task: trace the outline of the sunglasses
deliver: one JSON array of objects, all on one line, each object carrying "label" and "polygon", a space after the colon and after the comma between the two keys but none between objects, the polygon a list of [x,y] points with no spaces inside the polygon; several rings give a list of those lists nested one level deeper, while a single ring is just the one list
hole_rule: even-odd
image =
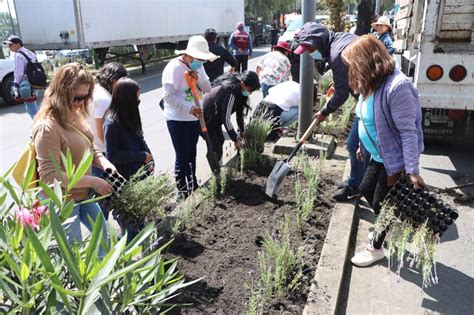
[{"label": "sunglasses", "polygon": [[89,98],[89,94],[85,94],[87,95],[74,96],[73,101],[74,102],[80,102],[85,100]]}]

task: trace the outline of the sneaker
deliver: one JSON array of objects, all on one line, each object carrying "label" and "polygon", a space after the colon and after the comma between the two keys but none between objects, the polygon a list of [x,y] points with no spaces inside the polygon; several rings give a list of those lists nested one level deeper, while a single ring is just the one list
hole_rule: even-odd
[{"label": "sneaker", "polygon": [[369,266],[378,261],[383,259],[385,257],[384,255],[384,251],[383,247],[379,249],[377,249],[373,248],[373,246],[369,244],[362,250],[358,252],[352,257],[351,262],[356,266],[361,267],[365,267]]},{"label": "sneaker", "polygon": [[350,200],[356,197],[358,197],[359,194],[357,190],[349,186],[346,186],[342,188],[331,197],[337,201],[338,201],[342,202]]}]

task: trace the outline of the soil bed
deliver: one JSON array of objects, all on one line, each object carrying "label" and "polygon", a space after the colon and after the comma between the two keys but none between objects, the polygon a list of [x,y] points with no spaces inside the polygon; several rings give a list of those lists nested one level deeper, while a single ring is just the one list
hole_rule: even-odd
[{"label": "soil bed", "polygon": [[336,189],[334,182],[340,178],[341,173],[328,171],[326,166],[319,189],[319,194],[311,217],[303,226],[301,230],[297,228],[296,218],[297,212],[295,201],[295,174],[291,173],[284,179],[278,192],[278,200],[271,200],[260,190],[268,177],[252,173],[239,173],[229,185],[226,195],[216,200],[205,203],[195,211],[195,222],[174,240],[166,254],[167,258],[179,258],[179,270],[189,281],[205,276],[203,280],[187,288],[172,302],[189,303],[193,305],[173,309],[170,313],[177,314],[213,313],[224,314],[244,314],[247,310],[252,287],[258,276],[259,268],[258,253],[261,249],[259,240],[269,231],[278,235],[277,227],[279,222],[284,221],[287,214],[291,219],[292,229],[291,242],[294,248],[303,247],[303,265],[300,269],[303,273],[300,285],[280,299],[271,301],[267,311],[273,313],[285,312],[301,314],[307,299],[307,295],[313,278],[334,206],[331,195]]}]

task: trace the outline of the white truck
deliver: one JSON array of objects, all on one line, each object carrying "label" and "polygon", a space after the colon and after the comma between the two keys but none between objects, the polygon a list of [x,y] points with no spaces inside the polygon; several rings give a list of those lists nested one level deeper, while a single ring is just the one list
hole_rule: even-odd
[{"label": "white truck", "polygon": [[412,78],[418,90],[423,112],[423,128],[426,136],[437,136],[462,138],[469,130],[469,123],[474,117],[474,1],[470,0],[398,0],[400,10],[395,18],[395,40],[394,45],[396,49],[402,51],[399,62],[403,72]]},{"label": "white truck", "polygon": [[149,48],[154,44],[156,48],[181,49],[186,46],[187,41],[191,36],[203,34],[206,28],[214,28],[225,43],[239,21],[244,21],[244,0],[99,0],[14,0],[14,5],[22,39],[27,47],[34,50],[49,49],[92,49],[100,60],[104,62],[109,47],[117,46],[136,45],[142,62],[148,58]]}]

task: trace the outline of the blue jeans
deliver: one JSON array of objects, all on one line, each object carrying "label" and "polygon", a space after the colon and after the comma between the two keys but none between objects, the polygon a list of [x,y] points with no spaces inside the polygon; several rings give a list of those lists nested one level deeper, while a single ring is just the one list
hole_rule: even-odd
[{"label": "blue jeans", "polygon": [[27,80],[22,80],[20,83],[19,93],[21,98],[26,99],[32,98],[33,96],[37,96],[37,100],[29,102],[24,102],[26,110],[26,111],[30,116],[33,119],[36,114],[38,110],[38,107],[37,102],[41,92],[41,90],[37,89],[32,89],[31,85],[30,84]]},{"label": "blue jeans", "polygon": [[[99,177],[103,178],[102,177],[103,171],[100,169],[92,165],[91,170],[91,172],[92,176]],[[99,204],[99,206],[101,209],[105,219],[107,221],[109,217],[109,212],[103,206]],[[103,155],[105,156],[104,152]]]},{"label": "blue jeans", "polygon": [[[93,227],[89,221],[89,216],[93,223],[99,215],[103,215],[99,205],[95,202],[85,204],[76,204],[74,207],[70,217],[64,223],[64,227],[66,231],[69,243],[71,244],[74,242],[82,242],[81,226],[81,222],[85,225],[88,230],[92,232]],[[102,226],[103,240],[107,243],[107,229],[105,219],[103,219]],[[106,253],[104,248],[100,245],[99,252],[99,258],[105,257]]]},{"label": "blue jeans", "polygon": [[[348,181],[348,186],[357,189],[362,181],[365,173],[370,156],[367,156],[367,154],[364,154],[364,161],[357,160],[356,155],[357,150],[359,147],[358,124],[358,118],[356,117],[354,121],[348,136],[347,141],[347,148],[349,152],[351,166],[350,175]],[[365,152],[365,150],[362,151]]]},{"label": "blue jeans", "polygon": [[188,194],[197,188],[196,169],[196,165],[197,145],[199,137],[199,121],[174,121],[166,121],[176,155],[175,164],[175,179],[179,193]]},{"label": "blue jeans", "polygon": [[268,90],[274,86],[275,85],[270,85],[263,83],[262,82],[261,86],[263,97],[264,99],[268,94]]},{"label": "blue jeans", "polygon": [[288,127],[298,119],[298,115],[299,109],[296,105],[296,107],[290,107],[288,111],[283,111],[280,116],[281,123],[281,127],[287,128]]}]

